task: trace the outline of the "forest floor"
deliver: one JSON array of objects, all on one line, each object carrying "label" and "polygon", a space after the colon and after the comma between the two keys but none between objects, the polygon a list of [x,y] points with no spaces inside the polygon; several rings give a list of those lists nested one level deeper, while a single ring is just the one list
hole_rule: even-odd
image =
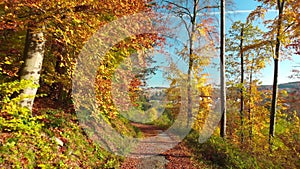
[{"label": "forest floor", "polygon": [[[299,157],[297,149],[282,149],[280,146],[275,153],[268,154],[270,150],[258,149],[255,152],[250,152],[231,141],[213,135],[207,142],[198,144],[199,132],[192,130],[182,141],[171,132],[167,132],[164,128],[153,125],[136,123],[132,123],[123,117],[111,119],[110,123],[117,131],[132,138],[136,138],[141,141],[132,147],[126,145],[126,153],[130,149],[130,154],[126,157],[120,156],[106,150],[89,138],[79,121],[73,105],[62,102],[55,101],[53,98],[43,98],[36,98],[33,110],[33,115],[42,117],[33,121],[35,123],[24,123],[23,116],[16,116],[14,123],[4,121],[6,132],[0,132],[0,168],[36,168],[40,166],[48,166],[45,168],[110,168],[133,169],[191,169],[202,168],[207,169],[212,168],[216,169],[231,168],[299,168]],[[299,138],[295,136],[294,140],[285,140],[294,147]],[[160,126],[162,123],[154,123]],[[275,154],[277,158],[273,161]],[[150,151],[154,149],[160,151]]]},{"label": "forest floor", "polygon": [[[159,153],[158,155],[153,154],[149,154],[141,158],[137,158],[129,157],[125,159],[121,166],[122,169],[188,169],[207,168],[209,167],[202,164],[201,165],[193,159],[193,153],[184,142],[180,142],[179,144],[163,153]],[[163,129],[153,125],[142,124],[138,123],[133,123],[131,124],[140,129],[144,137],[152,137],[161,133]],[[148,145],[139,146],[141,152],[147,152],[147,146],[151,146],[151,143],[147,143]],[[170,138],[163,140],[159,140],[161,145],[166,144],[170,143],[164,140],[170,140]],[[155,141],[157,143],[153,143],[154,145],[158,143]],[[169,135],[165,137],[170,137]]]},{"label": "forest floor", "polygon": [[[123,169],[188,169],[207,168],[211,168],[211,166],[195,161],[196,157],[194,155],[192,151],[188,146],[186,142],[182,141],[180,143],[169,141],[173,139],[168,135],[165,135],[166,139],[158,140],[154,140],[153,145],[151,142],[143,144],[145,145],[138,146],[137,155],[142,152],[145,156],[142,158],[138,158],[130,157],[126,158],[121,164],[120,168]],[[153,137],[161,133],[166,129],[153,125],[138,123],[131,123],[133,126],[138,128],[141,132],[143,137]],[[59,105],[48,99],[45,102],[45,99],[38,98],[36,103],[34,107],[34,112],[38,112],[39,110],[51,108],[56,108],[63,107],[65,112],[70,111],[75,111],[70,108],[66,108],[66,105]],[[147,149],[150,146],[170,146],[171,143],[174,147],[166,151],[158,154],[147,154]]]}]

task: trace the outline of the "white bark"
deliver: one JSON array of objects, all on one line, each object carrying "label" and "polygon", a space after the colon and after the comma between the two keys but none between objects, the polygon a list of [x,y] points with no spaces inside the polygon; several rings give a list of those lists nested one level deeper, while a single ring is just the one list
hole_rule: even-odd
[{"label": "white bark", "polygon": [[[41,72],[45,49],[45,43],[44,32],[43,34],[44,26],[43,28],[35,29],[29,29],[27,33],[25,46],[24,55],[24,63],[20,79],[32,80],[34,84],[38,85],[40,76],[40,72]],[[21,97],[20,104],[23,107],[27,107],[31,112],[32,110],[33,104],[36,93],[38,88],[36,87],[31,86],[24,89],[21,93]]]}]

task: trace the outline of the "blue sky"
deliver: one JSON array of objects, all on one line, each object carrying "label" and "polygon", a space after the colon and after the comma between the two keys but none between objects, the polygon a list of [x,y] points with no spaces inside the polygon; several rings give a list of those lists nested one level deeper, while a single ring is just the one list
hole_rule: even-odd
[{"label": "blue sky", "polygon": [[[234,9],[227,9],[226,12],[226,31],[228,31],[234,21],[239,21],[237,20],[245,21],[246,18],[250,12],[256,8],[259,4],[259,3],[253,0],[234,0],[235,2],[235,7],[232,8]],[[279,77],[278,82],[280,83],[284,83],[293,81],[297,81],[295,79],[291,79],[287,77],[291,75],[291,71],[293,68],[292,66],[297,64],[295,63],[300,63],[300,57],[298,56],[292,56],[293,61],[287,60],[280,62]],[[263,84],[271,85],[273,82],[273,60],[271,60],[270,64],[264,69],[262,70],[262,74],[259,76]],[[157,72],[157,75],[154,76],[149,80],[147,82],[149,86],[168,86],[168,82],[164,81],[162,76],[163,70]],[[219,73],[216,67],[210,68],[205,68],[205,72],[210,73],[211,77],[215,78],[214,82],[218,83],[219,79]],[[267,19],[276,17],[277,13],[276,10],[271,10],[266,14],[265,18]],[[264,25],[259,25],[263,30],[266,29],[262,26]],[[157,62],[161,62],[163,61],[159,58]],[[181,63],[183,61],[177,60]]]}]

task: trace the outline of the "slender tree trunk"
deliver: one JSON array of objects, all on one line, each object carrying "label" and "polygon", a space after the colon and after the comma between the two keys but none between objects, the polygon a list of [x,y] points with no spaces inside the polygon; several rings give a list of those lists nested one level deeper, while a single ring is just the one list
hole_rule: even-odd
[{"label": "slender tree trunk", "polygon": [[241,123],[240,121],[241,129],[241,143],[245,142],[244,141],[244,57],[243,48],[244,30],[244,26],[242,26],[240,36],[240,55],[241,61],[240,59],[241,69],[241,79],[240,84],[241,82],[240,97],[240,117]]},{"label": "slender tree trunk", "polygon": [[274,74],[273,78],[274,78],[273,82],[272,95],[272,101],[271,106],[270,119],[269,136],[269,143],[271,147],[272,145],[272,139],[274,138],[275,134],[275,127],[276,119],[277,105],[277,101],[278,83],[278,79],[279,63],[277,58],[274,58]]},{"label": "slender tree trunk", "polygon": [[221,99],[221,113],[222,115],[221,119],[220,136],[224,138],[226,137],[226,90],[225,71],[225,0],[221,0],[221,14],[220,19],[221,17],[220,23],[221,21],[220,36],[220,71],[221,91],[220,95]]},{"label": "slender tree trunk", "polygon": [[252,60],[252,64],[250,70],[251,68],[250,72],[249,91],[249,100],[248,115],[248,120],[250,123],[249,133],[250,145],[252,144],[253,130],[253,114],[251,108],[252,110],[252,100],[253,102],[252,95],[253,76],[254,62],[254,57]]},{"label": "slender tree trunk", "polygon": [[[24,53],[24,61],[23,66],[20,73],[20,79],[23,80],[23,79],[28,80],[32,80],[35,85],[39,84],[40,73],[42,68],[42,64],[44,56],[45,48],[44,27],[39,28],[33,27],[35,26],[30,26],[27,31]],[[35,87],[31,86],[24,89],[23,90],[20,95],[21,96],[20,105],[23,107],[27,107],[31,112],[35,96],[37,91],[37,87]]]},{"label": "slender tree trunk", "polygon": [[[187,85],[188,89],[187,87],[188,103],[187,111],[188,115],[187,126],[190,126],[191,125],[192,117],[192,98],[191,94],[192,96],[191,85],[191,76],[193,61],[190,57],[189,61],[188,72],[188,87]],[[191,48],[190,51],[192,51]]]},{"label": "slender tree trunk", "polygon": [[192,110],[192,96],[191,85],[192,71],[194,60],[194,53],[193,49],[194,43],[194,36],[196,29],[196,23],[197,11],[198,1],[196,0],[194,0],[193,15],[191,19],[192,28],[191,29],[189,43],[189,57],[188,74],[188,90],[187,88],[188,96],[188,119],[187,124],[188,126],[191,125],[192,117],[193,119]]},{"label": "slender tree trunk", "polygon": [[278,79],[279,65],[280,51],[280,47],[281,43],[280,40],[282,25],[282,17],[284,6],[285,0],[277,0],[278,12],[279,17],[278,20],[277,30],[276,41],[275,51],[274,62],[274,76],[273,83],[272,102],[270,116],[270,122],[269,135],[269,139],[270,151],[272,151],[273,137],[274,139],[275,133],[275,129],[277,106],[277,101],[278,83]]}]

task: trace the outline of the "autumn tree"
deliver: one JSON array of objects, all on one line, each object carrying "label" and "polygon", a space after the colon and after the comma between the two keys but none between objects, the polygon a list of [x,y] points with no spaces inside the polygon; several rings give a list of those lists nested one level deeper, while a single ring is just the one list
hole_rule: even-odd
[{"label": "autumn tree", "polygon": [[276,114],[277,108],[276,110],[277,103],[277,99],[278,83],[278,79],[279,63],[280,53],[281,39],[282,33],[281,33],[283,25],[283,19],[282,17],[285,4],[285,0],[281,1],[277,1],[278,17],[277,29],[276,38],[275,52],[274,61],[274,75],[272,99],[272,104],[270,114],[270,123],[269,138],[269,142],[270,146],[272,144],[272,140],[275,135],[275,122]]},{"label": "autumn tree", "polygon": [[[43,72],[41,81],[44,86],[49,85],[51,90],[58,88],[63,88],[69,93],[71,86],[72,69],[74,68],[75,59],[84,43],[100,26],[121,16],[135,13],[139,11],[149,11],[150,7],[147,3],[137,1],[133,3],[129,2],[101,1],[102,2],[88,1],[81,2],[69,1],[41,1],[37,2],[21,1],[3,1],[1,4],[4,10],[2,24],[3,31],[12,30],[16,32],[27,32],[26,45],[23,54],[24,58],[18,59],[25,61],[19,73],[21,79],[29,79],[33,80],[35,84],[38,84],[39,80],[40,72]],[[25,97],[22,104],[24,106],[32,109],[33,100],[38,87],[36,85],[26,89],[21,95]],[[43,60],[48,63],[42,67]],[[59,90],[55,93],[62,93],[65,91]],[[46,92],[50,93],[49,88]],[[41,89],[45,91],[46,88]]]},{"label": "autumn tree", "polygon": [[276,8],[278,13],[276,18],[273,20],[268,20],[263,22],[268,26],[269,30],[264,36],[267,40],[261,43],[270,43],[273,47],[273,51],[274,71],[273,78],[272,101],[272,105],[270,109],[270,122],[269,135],[270,151],[272,148],[272,141],[275,135],[275,129],[277,108],[278,90],[278,82],[279,62],[282,57],[282,52],[285,47],[290,44],[290,40],[298,36],[299,34],[297,25],[299,25],[298,21],[295,17],[299,11],[299,7],[297,6],[298,2],[297,1],[277,0],[278,1],[272,0],[257,0],[262,3],[262,6],[258,6],[256,10],[251,13],[249,18],[258,18],[254,16],[263,17],[266,11],[272,8]]},{"label": "autumn tree", "polygon": [[[36,90],[39,89],[41,93],[50,95],[56,91],[59,95],[61,90],[54,91],[53,89],[62,88],[68,92],[72,87],[71,79],[74,72],[75,61],[83,46],[90,37],[94,33],[105,24],[124,16],[140,12],[146,12],[150,10],[151,5],[143,1],[138,0],[134,1],[112,1],[108,0],[94,1],[49,1],[5,0],[0,2],[0,75],[0,118],[1,150],[1,166],[8,167],[26,168],[63,166],[74,167],[74,166],[86,168],[87,165],[80,162],[80,157],[70,158],[66,159],[62,152],[58,152],[57,145],[52,134],[48,134],[45,130],[50,131],[52,127],[48,125],[49,119],[46,111],[33,109],[33,113],[27,110],[32,109],[32,105],[35,95]],[[121,42],[113,48],[107,60],[108,64],[100,63],[96,66],[117,66],[118,62],[112,62],[118,58],[123,58],[120,53],[125,52],[127,56],[143,46],[145,48],[152,46],[157,36],[155,35],[137,35],[137,37],[132,37]],[[82,139],[82,126],[66,120],[65,125],[73,124],[67,132],[63,126],[59,126],[57,131],[73,135],[74,129],[79,131],[80,133],[78,138]],[[109,101],[103,99],[102,108],[107,112],[106,116],[113,116],[115,112],[109,112],[111,106]],[[28,108],[19,108],[20,98],[19,93],[27,99],[23,105]],[[66,100],[49,105],[59,107],[59,104],[63,104],[63,109],[69,109],[64,105]],[[55,109],[50,111],[64,116],[68,111],[63,112]],[[45,99],[42,106],[48,106],[48,102],[52,102],[55,99]],[[12,146],[10,143],[10,137],[16,140]],[[87,148],[86,145],[92,145],[89,139],[83,149]],[[132,88],[136,87],[136,83],[131,83]],[[67,138],[72,146],[72,138]],[[105,88],[107,84],[98,84]],[[27,94],[26,89],[33,91]],[[83,154],[84,158],[92,160]],[[99,74],[104,75],[105,70]],[[118,125],[124,124],[122,120]],[[61,120],[59,116],[55,118]],[[28,152],[31,154],[27,157]]]},{"label": "autumn tree", "polygon": [[274,45],[274,58],[273,56],[274,64],[274,76],[272,98],[272,104],[270,112],[270,120],[269,139],[270,147],[272,147],[272,141],[275,135],[276,114],[278,85],[279,60],[281,59],[281,52],[282,48],[289,44],[289,39],[295,37],[299,33],[297,27],[297,20],[295,17],[299,12],[299,8],[296,1],[278,0],[277,1],[273,0],[264,1],[258,0],[263,3],[263,7],[261,7],[260,11],[266,11],[266,10],[274,7],[278,10],[278,14],[274,22],[271,22],[270,30],[266,35],[270,40],[272,45]]},{"label": "autumn tree", "polygon": [[182,48],[178,50],[177,54],[187,63],[187,71],[186,75],[187,89],[187,119],[188,117],[187,125],[191,125],[191,121],[193,117],[192,109],[193,105],[191,104],[197,100],[193,100],[192,93],[192,82],[194,78],[197,82],[201,82],[197,85],[203,87],[201,90],[205,90],[203,85],[205,80],[201,76],[204,67],[208,65],[210,61],[209,57],[206,55],[209,55],[209,50],[214,50],[213,43],[216,39],[216,33],[214,25],[215,19],[203,13],[219,7],[213,2],[209,1],[192,0],[194,1],[163,1],[163,6],[167,7],[168,11],[175,15],[179,18],[181,22],[181,26],[182,30],[186,33],[187,40],[181,44]]},{"label": "autumn tree", "polygon": [[[240,21],[236,21],[238,22],[234,22],[228,34],[227,41],[227,66],[228,64],[227,72],[228,84],[232,90],[229,91],[235,93],[235,90],[239,90],[239,104],[240,124],[241,132],[240,130],[241,143],[245,142],[244,141],[245,129],[245,117],[247,117],[251,122],[251,110],[253,106],[246,104],[248,102],[252,102],[252,92],[253,82],[257,79],[254,79],[261,70],[266,66],[267,62],[271,56],[271,52],[270,45],[259,45],[249,50],[244,50],[248,46],[255,46],[255,44],[260,44],[263,40],[261,36],[264,33],[256,26],[255,26],[250,22],[243,23]],[[245,107],[248,106],[248,115],[246,116],[246,111]],[[252,133],[251,128],[249,133]]]},{"label": "autumn tree", "polygon": [[[21,80],[25,79],[33,82],[34,86],[26,87],[21,93],[21,106],[26,107],[30,110],[32,110],[33,101],[37,90],[37,86],[35,86],[39,84],[39,79],[46,48],[45,45],[46,39],[50,33],[54,30],[58,32],[63,28],[59,27],[55,28],[56,24],[61,23],[64,16],[71,13],[67,9],[69,8],[74,10],[77,4],[67,3],[58,3],[50,1],[42,1],[34,3],[30,1],[4,1],[5,15],[3,22],[7,25],[14,24],[14,31],[19,32],[25,31],[27,32],[25,40],[25,44],[23,56],[23,65],[19,72],[19,76]],[[73,18],[67,20],[71,22]]]}]

